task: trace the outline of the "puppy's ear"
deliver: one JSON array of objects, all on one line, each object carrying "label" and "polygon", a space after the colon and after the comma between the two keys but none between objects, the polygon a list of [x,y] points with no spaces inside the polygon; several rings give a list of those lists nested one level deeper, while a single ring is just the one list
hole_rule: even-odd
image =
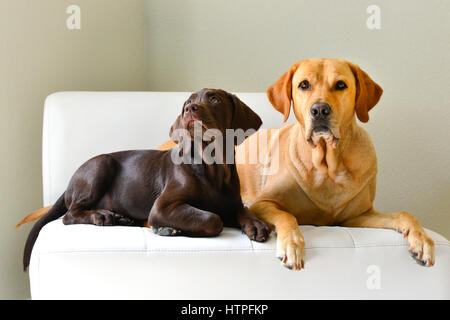
[{"label": "puppy's ear", "polygon": [[349,65],[354,75],[356,82],[356,90],[355,109],[358,119],[362,122],[368,122],[369,118],[368,112],[377,104],[383,92],[383,89],[369,77],[369,75],[365,72],[358,66],[352,63],[348,62]]},{"label": "puppy's ear", "polygon": [[254,129],[256,132],[262,124],[261,118],[249,107],[245,104],[236,96],[232,94],[227,93],[232,102],[234,106],[234,111],[232,119],[232,126],[235,130],[240,128],[246,131],[249,129]]},{"label": "puppy's ear", "polygon": [[182,136],[182,128],[183,130],[182,123],[182,115],[179,115],[173,125],[171,126],[169,134],[170,137],[174,142],[179,143]]},{"label": "puppy's ear", "polygon": [[276,81],[267,91],[267,95],[270,102],[276,110],[284,115],[284,122],[286,122],[289,116],[291,107],[292,95],[292,79],[293,75],[298,68],[300,62],[295,64]]}]

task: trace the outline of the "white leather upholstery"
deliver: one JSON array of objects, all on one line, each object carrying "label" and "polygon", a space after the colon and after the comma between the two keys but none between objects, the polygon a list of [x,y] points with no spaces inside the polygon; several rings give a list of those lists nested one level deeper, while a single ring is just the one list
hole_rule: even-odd
[{"label": "white leather upholstery", "polygon": [[[34,248],[30,268],[32,299],[99,298],[169,299],[272,299],[357,298],[382,299],[403,298],[450,299],[450,245],[446,239],[432,231],[428,231],[436,243],[436,265],[431,268],[420,267],[409,255],[407,241],[393,230],[301,226],[306,244],[306,269],[299,272],[290,271],[282,267],[275,257],[275,236],[273,232],[268,242],[263,244],[251,241],[238,230],[226,228],[218,238],[158,237],[147,228],[127,227],[98,227],[90,225],[65,226],[58,220],[49,224],[42,230]],[[45,107],[43,145],[44,205],[52,204],[64,190],[75,169],[89,158],[100,153],[131,149],[154,148],[167,139],[170,126],[178,114],[188,93],[110,92],[69,92],[53,94],[47,98]],[[239,93],[239,97],[262,116],[265,128],[281,125],[280,117],[269,105],[264,93]],[[380,289],[374,288],[369,283],[379,275]]]},{"label": "white leather upholstery", "polygon": [[[226,228],[218,238],[159,237],[146,228],[130,227],[100,227],[89,225],[64,226],[60,219],[45,226],[36,244],[30,271],[32,295],[33,299],[209,299],[314,299],[318,298],[343,299],[390,299],[394,298],[415,299],[449,299],[449,265],[450,253],[448,241],[432,231],[428,231],[436,242],[436,264],[432,269],[417,265],[409,255],[407,241],[398,233],[391,230],[304,226],[300,227],[305,238],[307,259],[305,269],[296,273],[283,267],[275,256],[275,236],[273,232],[268,242],[263,244],[251,241],[238,230]],[[368,267],[376,265],[380,272],[380,289],[370,289]]]}]

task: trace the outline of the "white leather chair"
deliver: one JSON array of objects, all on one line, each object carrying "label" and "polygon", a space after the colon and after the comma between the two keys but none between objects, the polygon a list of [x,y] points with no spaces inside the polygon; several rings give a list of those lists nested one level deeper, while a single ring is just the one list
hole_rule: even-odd
[{"label": "white leather chair", "polygon": [[[34,247],[30,268],[31,295],[33,299],[271,299],[450,299],[450,250],[449,241],[435,232],[426,230],[436,243],[436,265],[430,269],[420,266],[409,256],[407,240],[393,230],[352,228],[300,226],[306,243],[306,262],[304,271],[295,272],[282,267],[279,260],[275,258],[276,237],[273,232],[267,243],[252,242],[237,229],[225,228],[221,235],[214,238],[161,237],[153,234],[150,229],[134,227],[99,227],[91,225],[77,225],[65,226],[58,219],[43,228]],[[94,155],[122,150],[155,148],[167,139],[170,126],[181,110],[182,104],[189,94],[178,92],[64,92],[51,95],[46,99],[43,136],[43,173],[44,205],[51,205],[65,189],[72,174],[82,163]],[[263,127],[281,126],[281,116],[270,107],[264,93],[238,93],[239,97],[256,111],[264,121]]]}]

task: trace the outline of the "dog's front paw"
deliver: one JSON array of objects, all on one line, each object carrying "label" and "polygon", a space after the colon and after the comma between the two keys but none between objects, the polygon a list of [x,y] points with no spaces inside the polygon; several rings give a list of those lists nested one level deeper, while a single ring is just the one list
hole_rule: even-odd
[{"label": "dog's front paw", "polygon": [[277,256],[281,261],[282,264],[286,267],[293,270],[301,270],[304,266],[305,254],[304,243],[304,239],[298,228],[285,231],[278,232],[277,239]]},{"label": "dog's front paw", "polygon": [[409,250],[412,256],[416,261],[419,265],[430,267],[434,265],[435,261],[435,254],[434,241],[422,230],[401,230],[405,237],[407,237],[410,244]]},{"label": "dog's front paw", "polygon": [[170,227],[152,227],[153,232],[161,236],[176,236],[181,234],[181,230]]},{"label": "dog's front paw", "polygon": [[114,221],[116,225],[127,226],[131,226],[135,225],[135,221],[133,219],[120,214],[114,213]]},{"label": "dog's front paw", "polygon": [[241,225],[242,232],[244,233],[252,240],[260,242],[265,242],[268,238],[271,232],[271,230],[264,222],[260,220],[255,217],[252,218],[247,220]]},{"label": "dog's front paw", "polygon": [[114,213],[108,210],[105,210],[102,209],[98,210],[92,210],[88,217],[90,217],[92,225],[93,224],[99,226],[111,226],[115,225],[114,215],[116,215]]}]

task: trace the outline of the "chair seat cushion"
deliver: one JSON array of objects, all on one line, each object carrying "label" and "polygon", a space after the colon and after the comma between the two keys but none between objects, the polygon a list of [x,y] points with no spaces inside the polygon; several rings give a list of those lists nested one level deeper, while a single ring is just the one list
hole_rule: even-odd
[{"label": "chair seat cushion", "polygon": [[32,299],[75,299],[98,298],[168,299],[278,299],[349,298],[390,299],[395,298],[450,299],[450,280],[448,271],[450,266],[450,248],[448,240],[433,231],[427,230],[428,234],[434,239],[436,247],[436,266],[429,268],[420,266],[409,256],[407,240],[395,231],[382,229],[300,226],[306,245],[306,255],[305,270],[293,271],[283,268],[276,257],[276,234],[272,233],[268,241],[264,243],[252,241],[238,229],[225,228],[219,236],[213,238],[165,237],[155,235],[149,228],[115,226],[111,227],[101,227],[90,225],[63,225],[61,219],[48,223],[42,230],[33,251],[30,269]]}]

